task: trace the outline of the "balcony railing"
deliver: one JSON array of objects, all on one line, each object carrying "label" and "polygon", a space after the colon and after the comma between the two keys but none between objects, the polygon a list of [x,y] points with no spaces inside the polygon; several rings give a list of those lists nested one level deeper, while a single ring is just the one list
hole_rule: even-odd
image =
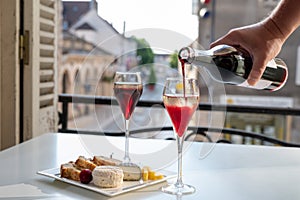
[{"label": "balcony railing", "polygon": [[[88,96],[84,95],[64,94],[59,94],[59,101],[62,105],[62,111],[59,116],[60,116],[60,125],[59,132],[70,133],[78,133],[79,130],[68,128],[69,104],[85,104],[108,105],[117,105],[117,101],[113,98],[101,96]],[[290,108],[266,107],[251,106],[229,105],[215,105],[203,103],[200,103],[198,107],[199,111],[210,111],[217,112],[238,113],[243,114],[241,113],[261,114],[272,115],[295,116],[300,116],[300,109]],[[191,127],[187,128],[191,132],[186,136],[186,140],[187,139],[194,135],[201,135],[205,137],[209,143],[213,141],[207,132],[216,132],[224,134],[235,135],[243,136],[243,142],[246,137],[251,137],[249,138],[260,140],[262,145],[265,141],[279,146],[294,147],[300,147],[300,144],[291,142],[284,141],[277,138],[271,137],[263,134],[241,130],[229,128],[196,127]],[[112,136],[123,136],[126,134],[121,131],[98,131],[80,130],[80,133],[83,134],[92,134]],[[170,126],[164,127],[151,127],[134,130],[131,130],[131,134],[134,135],[139,133],[157,131],[171,131],[174,129]],[[140,100],[137,105],[137,107],[144,107],[149,108],[155,105],[160,105],[161,107],[165,107],[161,101],[156,101]],[[223,138],[214,142],[232,143],[231,142]],[[166,138],[169,139],[174,139],[172,138]]]}]

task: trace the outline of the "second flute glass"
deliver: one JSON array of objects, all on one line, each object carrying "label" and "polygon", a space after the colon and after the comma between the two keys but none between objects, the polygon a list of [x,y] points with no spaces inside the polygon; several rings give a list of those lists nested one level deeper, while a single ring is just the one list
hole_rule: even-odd
[{"label": "second flute glass", "polygon": [[129,121],[131,116],[140,97],[142,95],[143,87],[141,79],[140,73],[136,72],[137,73],[125,72],[116,72],[115,78],[114,81],[114,94],[122,111],[125,121],[125,150],[124,163],[130,163],[131,161],[130,157],[129,156]]},{"label": "second flute glass", "polygon": [[196,80],[194,79],[172,78],[168,78],[165,84],[163,94],[163,102],[172,122],[174,131],[176,135],[177,144],[178,152],[178,174],[176,183],[162,187],[162,191],[168,193],[177,195],[188,194],[195,192],[195,188],[192,186],[184,184],[182,180],[182,152],[185,133],[187,129],[189,123],[194,113],[198,106],[200,97],[199,92],[199,87]]}]

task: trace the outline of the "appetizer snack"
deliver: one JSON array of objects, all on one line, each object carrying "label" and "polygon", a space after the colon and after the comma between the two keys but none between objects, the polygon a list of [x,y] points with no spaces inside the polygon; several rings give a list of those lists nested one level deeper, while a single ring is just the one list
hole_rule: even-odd
[{"label": "appetizer snack", "polygon": [[93,178],[93,183],[98,186],[104,188],[112,188],[119,187],[122,185],[123,181],[123,171],[121,168],[114,166],[98,166],[93,170],[92,174]]},{"label": "appetizer snack", "polygon": [[145,165],[142,169],[142,179],[143,181],[154,180],[159,180],[164,178],[164,175],[160,173],[153,171],[150,167],[146,166]]},{"label": "appetizer snack", "polygon": [[94,169],[97,165],[92,162],[92,161],[88,159],[83,156],[78,156],[80,157],[76,160],[75,164],[80,168],[85,169],[90,169],[92,172]]},{"label": "appetizer snack", "polygon": [[121,161],[116,159],[110,158],[103,156],[94,156],[92,161],[97,165],[99,166],[104,165],[115,166],[120,164],[121,162]]},{"label": "appetizer snack", "polygon": [[121,168],[122,168],[124,175],[124,181],[137,181],[141,179],[142,175],[141,169],[138,165],[131,163],[123,163],[119,165],[117,165]]},{"label": "appetizer snack", "polygon": [[72,180],[79,181],[80,181],[80,177],[79,177],[81,170],[77,168],[76,167],[75,163],[74,162],[70,162],[68,163],[62,164],[60,169],[61,175],[61,177],[67,178]]},{"label": "appetizer snack", "polygon": [[147,167],[143,167],[142,170],[142,180],[144,181],[148,181],[149,179],[149,168]]},{"label": "appetizer snack", "polygon": [[79,156],[75,162],[71,161],[67,163],[61,165],[60,169],[60,173],[61,177],[82,182],[80,183],[88,184],[91,182],[100,187],[107,188],[111,188],[118,187],[122,185],[123,181],[141,181],[139,180],[147,181],[163,179],[164,175],[154,171],[150,167],[146,166],[141,169],[139,166],[133,163],[123,163],[119,160],[102,156],[94,156],[93,159],[87,158],[83,156]]},{"label": "appetizer snack", "polygon": [[81,171],[79,175],[80,179],[80,181],[81,183],[86,184],[90,183],[91,182],[93,178],[92,173],[92,171],[88,169],[84,169],[82,170]]}]

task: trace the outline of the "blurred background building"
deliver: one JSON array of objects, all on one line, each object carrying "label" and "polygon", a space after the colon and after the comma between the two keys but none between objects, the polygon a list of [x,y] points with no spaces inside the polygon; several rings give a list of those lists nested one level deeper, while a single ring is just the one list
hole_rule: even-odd
[{"label": "blurred background building", "polygon": [[[227,33],[230,29],[255,23],[265,18],[276,6],[280,0],[244,0],[240,1],[232,0],[193,0],[193,14],[197,15],[199,20],[198,28],[199,32],[198,41],[205,49],[209,48],[210,43]],[[298,28],[288,39],[284,45],[278,57],[282,58],[287,64],[289,71],[289,76],[286,84],[281,90],[274,92],[253,90],[227,85],[225,86],[226,92],[226,96],[220,97],[228,104],[261,106],[286,107],[300,107],[299,85],[300,71],[299,58],[300,31]],[[276,135],[282,138],[288,137],[289,138],[293,137],[291,133],[293,128],[295,131],[300,129],[298,118],[291,119],[291,117],[275,116],[261,116],[253,117],[243,114],[231,114],[227,115],[227,126],[232,127],[246,129],[259,132],[266,132],[266,134]],[[288,136],[284,134],[289,133]]]}]

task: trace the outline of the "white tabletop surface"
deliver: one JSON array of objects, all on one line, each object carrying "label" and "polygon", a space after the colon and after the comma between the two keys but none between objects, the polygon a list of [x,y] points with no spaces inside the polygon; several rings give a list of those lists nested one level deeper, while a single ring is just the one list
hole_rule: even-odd
[{"label": "white tabletop surface", "polygon": [[[162,184],[155,185],[144,189],[134,191],[111,198],[112,199],[174,199],[227,200],[300,200],[300,149],[296,148],[220,144],[199,143],[186,143],[183,164],[183,181],[196,187],[196,193],[180,197],[164,194],[159,190]],[[114,158],[122,158],[123,138],[115,138],[99,136],[84,136],[75,134],[49,133],[0,152],[0,199],[111,199],[101,194],[64,183],[37,174],[37,171],[58,167],[63,163],[74,160],[80,155],[90,157],[97,154],[108,156],[113,152]],[[175,141],[171,141],[130,138],[130,149],[132,159],[142,165],[148,165],[157,170],[162,169],[176,172],[177,168],[176,159],[176,148]]]}]

